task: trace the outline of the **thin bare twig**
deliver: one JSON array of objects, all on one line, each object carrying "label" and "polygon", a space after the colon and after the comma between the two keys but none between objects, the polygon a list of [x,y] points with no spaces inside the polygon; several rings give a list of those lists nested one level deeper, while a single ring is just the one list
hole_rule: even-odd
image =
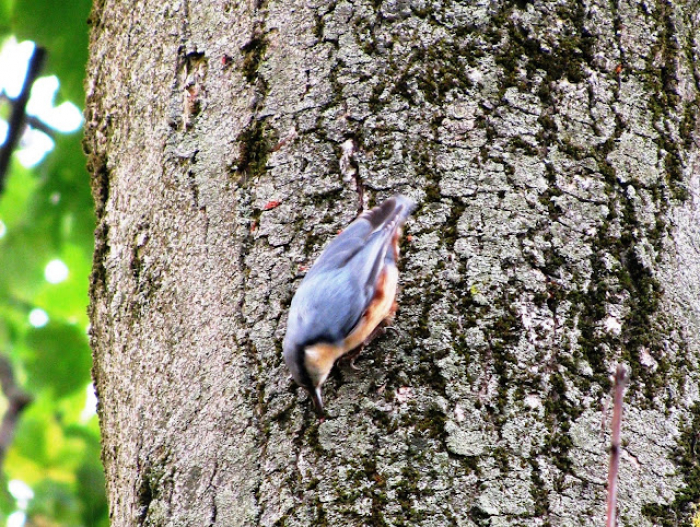
[{"label": "thin bare twig", "polygon": [[0,355],[0,386],[4,394],[8,401],[8,407],[4,415],[0,424],[0,467],[1,467],[7,451],[11,445],[14,433],[19,416],[24,409],[32,400],[31,395],[23,391],[16,383],[13,371],[12,366],[7,357]]},{"label": "thin bare twig", "polygon": [[613,416],[611,425],[612,429],[612,440],[608,478],[607,515],[606,527],[615,527],[616,523],[617,485],[620,457],[620,443],[622,412],[624,391],[628,378],[627,370],[623,365],[618,364],[615,374],[614,381],[614,391]]},{"label": "thin bare twig", "polygon": [[0,195],[4,189],[6,176],[12,154],[16,147],[22,134],[26,120],[25,110],[31,91],[31,87],[41,71],[46,54],[45,48],[36,47],[33,54],[30,59],[27,71],[21,91],[18,97],[12,101],[12,112],[10,117],[8,134],[5,143],[0,150]]},{"label": "thin bare twig", "polygon": [[42,121],[38,118],[32,115],[25,115],[25,124],[32,128],[40,131],[44,133],[53,139],[55,137],[56,131],[50,126]]}]

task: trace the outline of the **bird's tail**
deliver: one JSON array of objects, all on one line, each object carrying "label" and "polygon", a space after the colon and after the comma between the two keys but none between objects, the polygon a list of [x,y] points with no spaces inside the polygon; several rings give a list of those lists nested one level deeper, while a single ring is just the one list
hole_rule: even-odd
[{"label": "bird's tail", "polygon": [[384,201],[380,206],[364,212],[355,221],[364,219],[369,222],[372,228],[372,232],[385,229],[396,232],[401,225],[406,221],[408,217],[416,208],[416,203],[408,197],[401,195],[396,195]]}]

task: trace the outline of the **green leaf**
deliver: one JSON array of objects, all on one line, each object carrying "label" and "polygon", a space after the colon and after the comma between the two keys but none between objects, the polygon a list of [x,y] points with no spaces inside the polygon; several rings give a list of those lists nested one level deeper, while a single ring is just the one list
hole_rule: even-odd
[{"label": "green leaf", "polygon": [[[14,9],[14,0],[0,0],[0,34],[10,32],[10,21],[12,13]],[[2,40],[0,37],[0,41]]]},{"label": "green leaf", "polygon": [[0,197],[0,218],[5,224],[8,230],[25,220],[27,208],[33,199],[33,195],[39,185],[36,176],[29,170],[23,167],[16,161],[12,163],[6,182],[6,185],[3,193]]},{"label": "green leaf", "polygon": [[61,239],[83,244],[87,251],[92,253],[93,245],[93,234],[95,223],[93,211],[93,202],[90,190],[89,176],[85,167],[85,158],[81,148],[81,134],[76,133],[68,135],[57,135],[56,140],[56,148],[50,155],[45,164],[49,174],[44,185],[39,190],[41,201],[50,205],[61,218]]},{"label": "green leaf", "polygon": [[7,483],[8,483],[8,479],[4,474],[0,476],[0,513],[6,516],[8,515],[16,509],[16,503],[14,499],[10,493],[9,494]]},{"label": "green leaf", "polygon": [[[10,468],[17,464],[17,459],[29,460],[32,465],[46,465],[49,461],[49,456],[47,451],[49,428],[49,424],[43,412],[37,410],[36,400],[28,408],[20,421],[16,432],[16,436],[7,463]],[[23,469],[24,476],[29,483],[41,476],[37,469],[27,469],[23,460],[19,464]]]},{"label": "green leaf", "polygon": [[101,465],[95,462],[99,457],[96,451],[94,457],[82,464],[78,469],[76,474],[78,482],[77,487],[77,495],[81,503],[81,516],[84,525],[99,527],[108,527],[108,506],[105,494],[105,480],[103,471]]},{"label": "green leaf", "polygon": [[8,229],[8,233],[0,245],[0,283],[0,290],[4,290],[16,301],[29,304],[44,283],[43,269],[55,250],[51,245],[51,239],[43,236],[34,229],[28,229],[23,232],[17,231],[12,231]]},{"label": "green leaf", "polygon": [[34,305],[45,309],[51,319],[57,318],[67,320],[83,328],[87,327],[88,321],[86,307],[88,303],[88,282],[87,277],[90,271],[90,261],[87,252],[80,247],[70,244],[66,244],[61,252],[54,256],[64,261],[69,270],[68,278],[63,282],[56,284],[44,282],[34,298]]},{"label": "green leaf", "polygon": [[58,522],[63,525],[80,525],[80,504],[76,498],[71,484],[47,478],[33,487],[35,495],[27,511],[28,525],[54,525]]},{"label": "green leaf", "polygon": [[[40,169],[42,176],[38,176],[14,164],[4,195],[0,201],[0,217],[6,226],[7,232],[0,242],[0,292],[5,291],[17,299],[67,318],[75,318],[83,324],[87,323],[85,308],[88,302],[87,289],[93,243],[94,219],[87,175],[77,133],[71,138],[57,140],[57,148],[47,164]],[[69,266],[71,273],[69,280],[57,286],[45,283],[43,274],[45,265],[53,258],[60,258]]]},{"label": "green leaf", "polygon": [[40,328],[32,328],[28,333],[26,339],[26,346],[30,350],[26,365],[29,377],[28,382],[34,392],[44,388],[50,388],[54,395],[60,398],[85,387],[90,380],[91,357],[85,333],[78,325],[51,321],[47,326]]}]

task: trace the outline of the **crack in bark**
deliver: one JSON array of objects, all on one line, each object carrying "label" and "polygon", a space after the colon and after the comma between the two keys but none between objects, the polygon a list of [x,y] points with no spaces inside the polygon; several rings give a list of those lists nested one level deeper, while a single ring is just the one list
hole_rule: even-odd
[{"label": "crack in bark", "polygon": [[355,191],[358,195],[358,216],[364,209],[364,187],[360,172],[360,168],[355,154],[358,150],[358,141],[354,138],[350,138],[340,145],[342,154],[339,161],[341,175],[344,182],[349,183],[354,181]]},{"label": "crack in bark", "polygon": [[208,483],[206,493],[211,496],[211,513],[209,523],[209,527],[213,527],[216,523],[218,513],[218,509],[216,499],[217,495],[216,493],[217,487],[214,481],[218,473],[219,467],[218,457],[214,457],[214,465],[210,479]]},{"label": "crack in bark", "polygon": [[[239,267],[242,279],[241,295],[237,311],[241,319],[241,326],[251,328],[254,324],[245,313],[246,295],[250,292],[249,275],[251,271],[246,261],[253,251],[256,245],[254,230],[258,224],[262,211],[252,207],[255,200],[255,188],[249,182],[265,173],[268,158],[272,150],[270,136],[266,118],[259,117],[261,111],[264,106],[268,88],[266,80],[260,71],[268,44],[265,28],[267,15],[264,0],[256,0],[250,39],[241,49],[244,57],[238,66],[247,82],[253,85],[251,100],[251,116],[248,123],[238,135],[239,155],[234,169],[238,176],[236,183],[239,197],[239,211],[249,210],[250,214],[246,221],[241,224],[244,233],[240,239]],[[265,365],[250,335],[250,331],[246,331],[245,335],[235,340],[246,358],[247,366],[254,384],[248,391],[247,396],[253,409],[249,422],[259,431],[255,438],[261,455],[256,458],[257,475],[253,490],[253,498],[255,505],[255,524],[259,524],[264,512],[264,504],[261,490],[265,481],[262,464],[266,456],[269,434],[264,418],[266,414],[264,406],[265,378]]]}]

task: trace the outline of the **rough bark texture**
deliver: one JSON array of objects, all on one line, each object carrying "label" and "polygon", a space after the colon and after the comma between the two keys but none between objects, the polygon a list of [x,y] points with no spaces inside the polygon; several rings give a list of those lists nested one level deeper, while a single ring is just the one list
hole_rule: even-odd
[{"label": "rough bark texture", "polygon": [[[619,513],[621,525],[673,525],[686,521],[700,494],[697,444],[700,425],[700,163],[697,120],[700,89],[700,8],[697,3],[566,0],[556,2],[344,1],[268,2],[98,1],[93,12],[86,141],[98,219],[91,291],[92,338],[111,516],[114,525],[602,525],[604,517],[611,373],[619,360],[632,371],[623,424]],[[421,203],[407,230],[397,328],[364,350],[361,374],[337,367],[326,386],[329,419],[319,424],[303,391],[294,387],[280,359],[286,311],[303,272],[330,237],[356,214],[362,189],[366,205],[400,191]]]}]

